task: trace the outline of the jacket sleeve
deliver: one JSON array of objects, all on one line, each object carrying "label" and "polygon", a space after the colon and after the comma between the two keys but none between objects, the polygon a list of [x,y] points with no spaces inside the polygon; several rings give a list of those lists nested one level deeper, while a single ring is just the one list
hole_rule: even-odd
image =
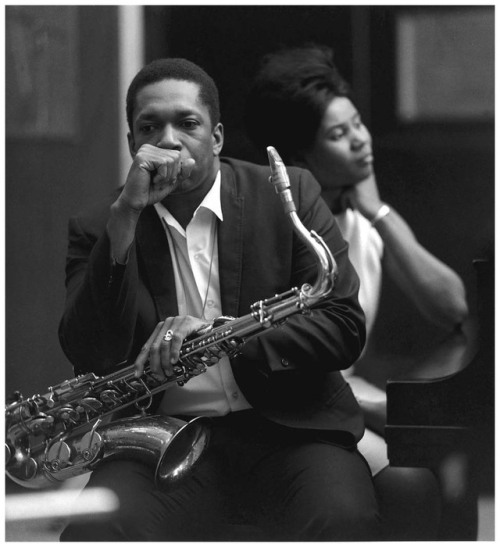
[{"label": "jacket sleeve", "polygon": [[65,308],[59,327],[59,338],[63,350],[73,365],[76,374],[92,371],[101,374],[108,372],[125,360],[130,353],[136,325],[138,274],[135,245],[132,246],[126,266],[112,264],[110,256],[110,243],[105,228],[96,229],[94,222],[75,217],[69,221],[69,239],[66,266],[66,295]]},{"label": "jacket sleeve", "polygon": [[[358,302],[359,278],[348,257],[348,245],[344,240],[335,219],[320,195],[320,186],[308,171],[288,169],[293,181],[293,175],[299,178],[294,195],[299,216],[309,232],[313,230],[321,236],[331,251],[337,263],[338,273],[334,288],[331,294],[315,305],[309,314],[296,314],[288,318],[282,327],[271,330],[249,344],[258,344],[259,348],[258,353],[263,354],[264,358],[259,365],[262,373],[288,372],[325,372],[347,369],[357,360],[364,346],[366,336],[364,314]],[[300,287],[303,283],[314,283],[318,274],[315,258],[311,251],[298,237],[294,237],[291,279],[294,286]],[[256,346],[243,347],[242,357],[256,351]]]}]

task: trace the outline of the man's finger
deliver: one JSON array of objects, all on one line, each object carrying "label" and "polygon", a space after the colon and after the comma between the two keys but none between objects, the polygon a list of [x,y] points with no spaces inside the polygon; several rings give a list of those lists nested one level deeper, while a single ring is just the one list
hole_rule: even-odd
[{"label": "man's finger", "polygon": [[179,179],[182,180],[189,178],[193,169],[195,165],[195,160],[191,158],[187,158],[181,162],[180,170],[178,176]]},{"label": "man's finger", "polygon": [[136,358],[134,364],[135,369],[134,377],[140,377],[143,373],[145,364],[148,359],[150,346],[155,339],[158,333],[161,329],[163,325],[163,322],[158,323],[153,332],[147,341],[142,347],[140,352]]}]

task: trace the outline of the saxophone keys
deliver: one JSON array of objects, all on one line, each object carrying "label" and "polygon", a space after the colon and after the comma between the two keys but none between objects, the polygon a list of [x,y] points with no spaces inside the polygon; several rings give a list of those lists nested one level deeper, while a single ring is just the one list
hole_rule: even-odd
[{"label": "saxophone keys", "polygon": [[67,406],[68,407],[62,407],[58,412],[58,418],[63,422],[68,425],[69,424],[78,424],[81,418],[79,412],[75,409],[71,407]]},{"label": "saxophone keys", "polygon": [[45,464],[48,466],[51,471],[58,471],[66,467],[71,464],[71,450],[69,446],[66,442],[62,441],[58,441],[50,446],[46,454],[46,460]]},{"label": "saxophone keys", "polygon": [[102,402],[106,405],[118,406],[119,405],[121,401],[120,396],[117,392],[111,389],[109,389],[102,392],[100,398]]},{"label": "saxophone keys", "polygon": [[77,407],[77,412],[85,412],[90,413],[99,411],[103,406],[103,404],[95,398],[87,397],[82,399],[79,403]]},{"label": "saxophone keys", "polygon": [[94,460],[99,453],[103,445],[103,441],[102,437],[98,432],[94,431],[90,431],[86,433],[76,445],[77,453],[87,462]]},{"label": "saxophone keys", "polygon": [[7,398],[7,409],[9,405],[14,405],[24,400],[22,393],[20,391],[16,390]]},{"label": "saxophone keys", "polygon": [[25,481],[33,480],[37,475],[39,468],[36,460],[27,453],[25,449],[18,447],[13,450],[10,460],[6,460],[6,470],[8,475],[12,474],[20,478]]},{"label": "saxophone keys", "polygon": [[54,423],[54,417],[42,414],[32,419],[29,423],[28,428],[31,433],[36,434],[44,430],[50,430]]}]

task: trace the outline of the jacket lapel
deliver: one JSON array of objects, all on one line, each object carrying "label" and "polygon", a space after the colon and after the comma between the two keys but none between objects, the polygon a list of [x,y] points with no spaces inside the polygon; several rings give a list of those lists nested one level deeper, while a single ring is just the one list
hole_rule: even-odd
[{"label": "jacket lapel", "polygon": [[139,268],[144,268],[148,285],[153,296],[159,320],[163,320],[168,316],[177,315],[178,311],[174,275],[168,242],[162,223],[154,207],[146,208],[141,214],[136,233],[138,252]]},{"label": "jacket lapel", "polygon": [[221,201],[223,217],[223,222],[219,223],[218,240],[220,288],[223,314],[236,317],[239,313],[239,307],[241,284],[243,240],[243,223],[244,199],[236,194],[236,183],[231,167],[221,162]]},{"label": "jacket lapel", "polygon": [[[224,222],[219,223],[218,233],[219,271],[222,311],[224,315],[238,316],[239,310],[241,283],[243,239],[243,222],[244,198],[236,195],[236,186],[233,173],[230,167],[222,162],[221,167],[221,203]],[[138,253],[139,267],[145,270],[147,282],[153,296],[159,320],[178,314],[174,275],[167,238],[161,221],[154,207],[147,207],[141,215],[136,234]]]}]

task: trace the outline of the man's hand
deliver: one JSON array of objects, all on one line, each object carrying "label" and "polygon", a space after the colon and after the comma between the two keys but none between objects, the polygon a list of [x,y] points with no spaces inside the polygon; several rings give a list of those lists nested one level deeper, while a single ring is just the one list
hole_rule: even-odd
[{"label": "man's hand", "polygon": [[145,364],[149,359],[149,369],[158,380],[163,381],[167,377],[175,376],[174,369],[174,365],[178,362],[183,341],[188,336],[210,326],[207,322],[192,316],[178,316],[176,317],[170,317],[158,323],[152,334],[141,350],[134,363],[136,377],[141,376],[144,370]]},{"label": "man's hand", "polygon": [[180,152],[176,150],[165,149],[145,144],[136,153],[124,187],[119,197],[111,206],[107,229],[111,245],[111,258],[122,264],[126,263],[129,250],[134,239],[136,226],[142,210],[147,206],[161,201],[174,190],[177,184],[190,176],[195,164],[192,158],[182,160]]},{"label": "man's hand", "polygon": [[178,183],[190,177],[195,161],[191,158],[182,160],[180,152],[176,150],[160,148],[149,144],[143,144],[134,157],[132,165],[128,175],[126,183],[119,198],[119,202],[122,207],[127,207],[133,211],[140,212],[147,206],[161,201],[175,189]]}]

